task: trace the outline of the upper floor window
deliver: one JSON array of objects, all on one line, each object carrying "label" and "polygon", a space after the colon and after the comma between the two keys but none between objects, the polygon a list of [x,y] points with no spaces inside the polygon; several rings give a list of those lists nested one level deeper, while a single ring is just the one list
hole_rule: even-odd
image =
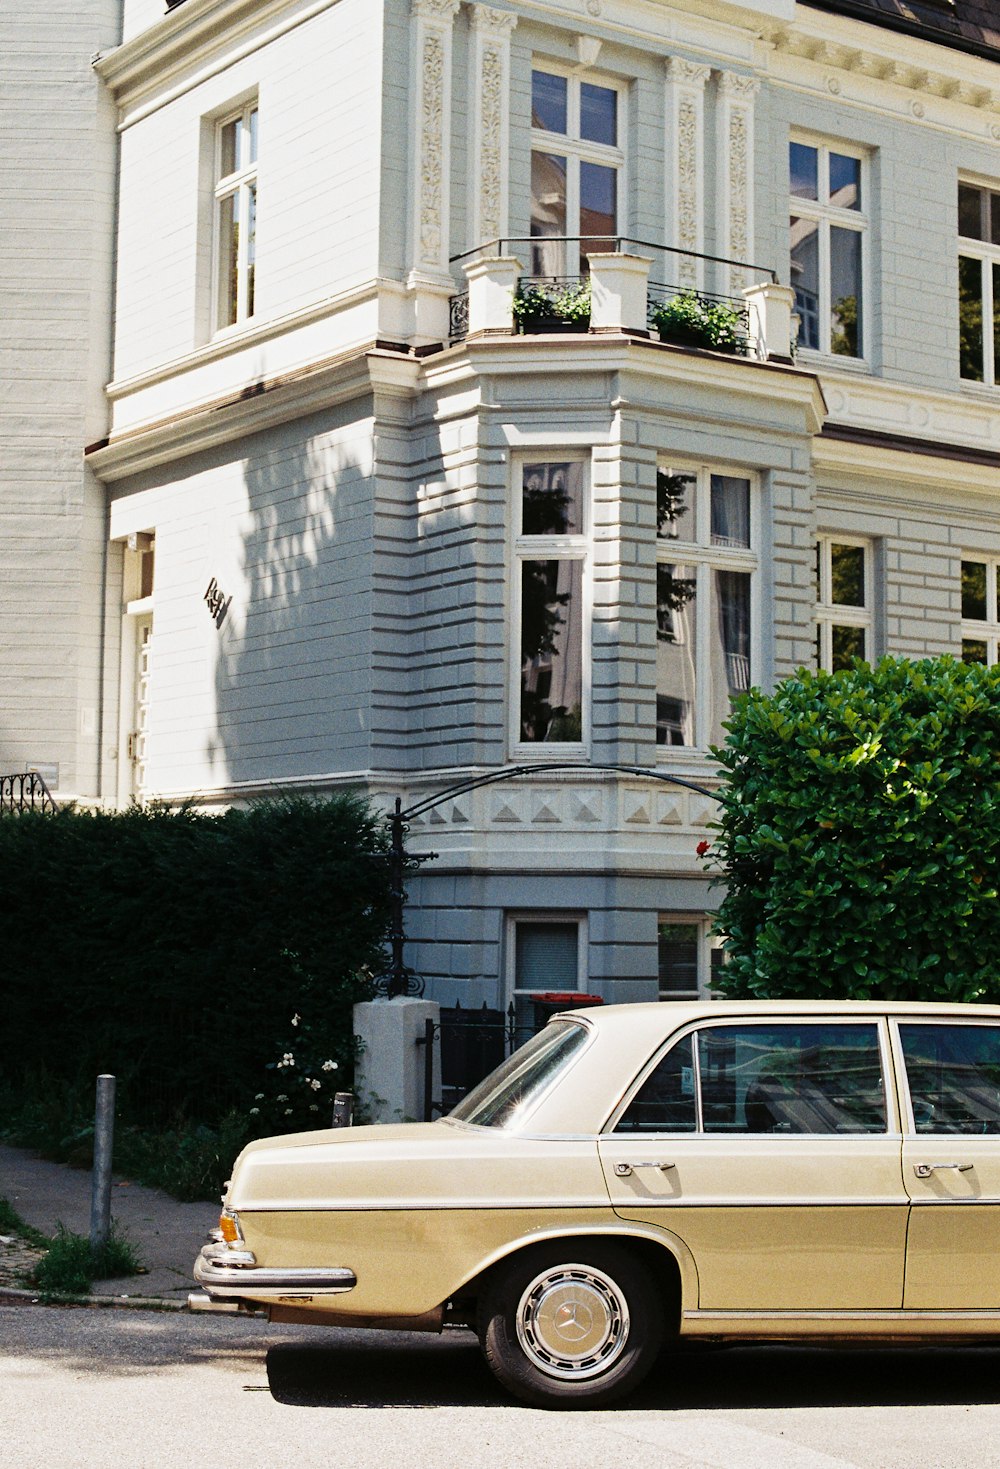
[{"label": "upper floor window", "polygon": [[522,464],[515,514],[516,622],[518,629],[519,665],[515,743],[536,747],[553,744],[582,746],[584,738],[586,616],[585,601],[589,543],[586,466],[581,459],[533,459]]},{"label": "upper floor window", "polygon": [[790,146],[790,238],[791,282],[800,319],[799,345],[822,352],[854,358],[865,356],[863,324],[867,190],[863,157],[833,145],[792,139]]},{"label": "upper floor window", "polygon": [[961,570],[962,659],[966,663],[996,664],[1000,660],[1000,562],[996,558],[962,559]]},{"label": "upper floor window", "polygon": [[217,330],[245,321],[254,315],[257,194],[258,110],[256,102],[250,102],[238,113],[224,119],[217,125],[215,183],[216,237],[215,320]]},{"label": "upper floor window", "polygon": [[1000,192],[961,181],[958,186],[959,248],[959,306],[960,376],[965,379],[995,385],[1000,381]]},{"label": "upper floor window", "polygon": [[820,669],[836,672],[849,667],[855,658],[871,661],[872,652],[872,557],[870,544],[860,539],[836,536],[820,538],[817,544],[817,664]]},{"label": "upper floor window", "polygon": [[753,488],[748,476],[703,467],[687,469],[670,466],[658,472],[656,740],[659,745],[703,748],[721,743],[733,698],[751,688],[752,604],[757,558],[754,551]]},{"label": "upper floor window", "polygon": [[536,69],[532,73],[531,236],[540,240],[549,237],[581,237],[579,244],[564,245],[558,238],[532,247],[532,274],[555,276],[588,272],[587,252],[610,248],[600,237],[617,235],[623,158],[619,142],[622,130],[621,95],[617,88],[574,76]]}]

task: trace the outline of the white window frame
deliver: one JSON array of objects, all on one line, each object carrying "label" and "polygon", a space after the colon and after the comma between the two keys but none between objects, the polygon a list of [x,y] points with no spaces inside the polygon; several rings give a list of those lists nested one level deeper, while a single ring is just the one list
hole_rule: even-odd
[{"label": "white window frame", "polygon": [[[797,351],[808,356],[829,358],[838,364],[865,364],[870,356],[871,318],[871,279],[870,256],[871,220],[868,211],[871,187],[868,154],[859,146],[822,136],[794,130],[789,135],[789,145],[796,144],[816,149],[818,153],[818,200],[809,200],[789,192],[789,214],[818,223],[818,306],[819,348],[809,348],[800,340]],[[851,230],[861,235],[861,309],[859,325],[862,350],[858,356],[834,353],[831,346],[831,305],[830,230],[832,226]],[[858,160],[860,164],[860,186],[862,210],[845,209],[831,203],[829,196],[829,157],[831,153]]]},{"label": "white window frame", "polygon": [[[751,576],[750,593],[751,625],[748,687],[752,687],[761,667],[761,567],[760,544],[762,515],[759,476],[742,465],[692,462],[672,459],[658,463],[660,472],[693,476],[695,539],[683,538],[683,519],[678,536],[656,538],[656,565],[667,563],[693,565],[696,579],[695,604],[699,611],[695,665],[695,702],[694,741],[690,744],[657,744],[658,763],[676,760],[678,756],[705,755],[714,739],[712,731],[712,701],[714,692],[711,681],[712,573],[717,570],[747,573]],[[730,477],[750,482],[750,546],[746,548],[716,546],[711,543],[711,477]],[[658,615],[654,588],[654,627]]]},{"label": "white window frame", "polygon": [[[723,940],[711,932],[712,916],[699,912],[666,911],[657,914],[657,937],[659,949],[659,936],[661,928],[668,925],[694,926],[698,929],[696,959],[696,990],[673,992],[659,991],[658,998],[663,1003],[712,998],[713,954],[724,954]],[[659,980],[659,952],[657,974]]]},{"label": "white window frame", "polygon": [[1000,574],[1000,557],[991,557],[980,552],[970,551],[961,555],[960,572],[961,576],[961,562],[975,562],[986,565],[986,616],[983,620],[961,617],[961,637],[963,641],[970,640],[986,644],[988,666],[1000,662],[1000,598],[997,579]]},{"label": "white window frame", "polygon": [[[1000,245],[983,239],[976,239],[958,234],[958,257],[976,259],[980,265],[983,316],[982,329],[982,361],[983,377],[971,378],[961,374],[961,357],[959,361],[959,379],[962,384],[991,388],[997,386],[997,377],[994,344],[994,335],[1000,315],[1000,300],[994,290],[994,266],[1000,273]],[[1000,186],[980,178],[960,175],[957,184],[978,189],[987,196],[1000,196]]]},{"label": "white window frame", "polygon": [[[624,211],[627,199],[626,156],[622,141],[627,134],[626,100],[627,92],[625,85],[614,78],[594,72],[578,72],[543,57],[533,57],[531,70],[565,78],[567,82],[567,130],[565,135],[530,126],[530,153],[539,152],[567,157],[566,235],[571,238],[582,234],[580,226],[580,163],[589,162],[615,169],[617,184],[615,206],[617,236],[624,236]],[[616,93],[616,112],[617,145],[613,146],[582,139],[580,135],[581,87],[585,83]],[[567,247],[562,246],[562,269],[556,275],[575,277],[578,273],[567,258]]]},{"label": "white window frame", "polygon": [[[592,527],[592,456],[555,445],[547,445],[511,456],[512,472],[511,495],[512,542],[509,620],[512,635],[510,639],[508,747],[513,758],[520,760],[582,759],[589,755],[591,732],[593,569]],[[581,741],[525,741],[521,739],[521,665],[522,562],[541,560],[566,560],[582,562],[581,591]],[[533,463],[575,463],[583,466],[582,501],[582,532],[560,535],[526,535],[522,534],[523,476],[525,465]]]},{"label": "white window frame", "polygon": [[517,984],[517,928],[522,925],[576,924],[577,928],[577,973],[575,993],[587,993],[588,965],[589,919],[587,912],[579,910],[528,910],[511,910],[505,916],[505,965],[506,995],[505,1008],[519,996],[546,993],[544,989],[535,990],[519,988]]},{"label": "white window frame", "polygon": [[[217,335],[242,327],[256,316],[256,248],[252,260],[250,254],[250,227],[251,195],[255,203],[254,248],[256,244],[256,208],[259,204],[258,182],[259,160],[259,100],[254,96],[242,105],[219,116],[214,122],[213,187],[213,276],[212,295],[214,329]],[[238,200],[237,298],[235,320],[222,319],[224,303],[228,300],[220,266],[223,240],[223,206],[234,197]],[[235,122],[240,124],[237,135],[240,154],[234,171],[222,174],[222,141],[224,128]],[[251,157],[251,116],[257,113],[257,153]],[[250,266],[254,268],[253,302],[251,303]]]},{"label": "white window frame", "polygon": [[[874,544],[870,538],[831,532],[820,534],[817,539],[818,586],[814,615],[817,631],[817,660],[819,669],[830,672],[833,664],[832,629],[835,625],[861,628],[865,634],[865,662],[875,662],[874,636]],[[863,587],[865,604],[861,607],[832,602],[832,562],[831,549],[833,545],[858,547],[864,551]]]}]

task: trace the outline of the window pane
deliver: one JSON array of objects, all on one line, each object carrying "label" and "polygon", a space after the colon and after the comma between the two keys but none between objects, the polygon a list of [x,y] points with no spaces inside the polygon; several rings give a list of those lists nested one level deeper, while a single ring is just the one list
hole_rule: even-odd
[{"label": "window pane", "polygon": [[529,742],[579,742],[582,737],[582,561],[554,559],[522,562],[520,739]]},{"label": "window pane", "polygon": [[919,1026],[902,1024],[900,1030],[914,1117],[916,1133],[993,1134],[1000,1132],[1000,1028],[993,1026],[933,1024]]},{"label": "window pane", "polygon": [[695,501],[695,475],[675,473],[668,470],[657,472],[657,501],[658,537],[666,539],[678,539],[693,542],[696,538]]},{"label": "window pane", "polygon": [[567,133],[567,78],[536,70],[532,72],[532,126],[546,131],[563,134]]},{"label": "window pane", "polygon": [[220,128],[220,154],[219,177],[224,178],[233,173],[237,166],[237,142],[240,123],[237,118]]},{"label": "window pane", "polygon": [[978,640],[963,638],[961,659],[965,663],[987,665],[989,661],[987,642]]},{"label": "window pane", "polygon": [[248,220],[246,274],[246,315],[250,318],[254,313],[256,234],[257,194],[256,185],[251,185],[248,190]]},{"label": "window pane", "polygon": [[726,476],[712,475],[710,488],[711,504],[711,543],[718,546],[737,547],[750,547],[750,486],[748,480]]},{"label": "window pane", "polygon": [[861,287],[861,233],[832,226],[830,230],[831,332],[830,351],[835,354],[856,357],[861,356],[862,346],[861,326],[862,316]]},{"label": "window pane", "polygon": [[989,237],[992,244],[1000,244],[1000,193],[991,193],[989,197],[990,211],[990,222]]},{"label": "window pane", "polygon": [[249,153],[248,162],[253,163],[257,161],[258,151],[258,109],[254,108],[250,113],[249,122],[249,132],[248,143]]},{"label": "window pane", "polygon": [[861,607],[865,606],[865,547],[832,543],[830,547],[831,584],[830,599],[833,604]]},{"label": "window pane", "polygon": [[981,382],[984,376],[983,355],[983,286],[981,261],[967,257],[959,257],[959,322],[960,344],[960,374],[962,378]]},{"label": "window pane", "polygon": [[237,321],[238,295],[239,197],[235,193],[218,202],[218,298],[217,325],[220,329]]},{"label": "window pane", "polygon": [[581,272],[587,269],[585,257],[590,250],[607,251],[614,248],[614,242],[602,237],[615,236],[617,228],[617,169],[582,161],[580,165],[580,243]]},{"label": "window pane", "polygon": [[993,327],[992,331],[993,344],[994,382],[1000,384],[1000,263],[994,262],[992,266]]},{"label": "window pane", "polygon": [[512,1055],[460,1102],[450,1115],[471,1124],[504,1128],[515,1128],[519,1118],[533,1103],[536,1097],[567,1067],[589,1038],[589,1032],[582,1026],[567,1020],[554,1022]]},{"label": "window pane", "polygon": [[835,1024],[739,1025],[707,1028],[698,1034],[704,1128],[708,1132],[792,1134],[877,1133],[886,1129],[886,1113],[876,1026]]},{"label": "window pane", "polygon": [[849,668],[855,658],[866,659],[866,646],[865,629],[856,626],[842,625],[833,625],[831,629],[831,671],[836,672]]},{"label": "window pane", "polygon": [[583,517],[583,465],[579,462],[541,462],[524,464],[522,484],[522,535],[577,534],[582,531]]},{"label": "window pane", "polygon": [[859,159],[831,152],[829,157],[830,179],[830,203],[838,207],[849,209],[861,209],[861,196],[860,181],[861,165]]},{"label": "window pane", "polygon": [[800,319],[799,342],[803,346],[819,350],[819,316],[818,223],[794,216],[790,220],[790,251],[791,281],[795,294],[795,310]]},{"label": "window pane", "polygon": [[[532,187],[531,212],[531,237],[566,236],[566,158],[536,151],[532,153],[531,171]],[[536,275],[562,275],[565,270],[565,257],[563,243],[548,245],[535,245],[532,249],[532,273]]]},{"label": "window pane", "polygon": [[697,631],[696,568],[688,565],[658,564],[657,572],[657,743],[661,745],[692,746],[695,742],[696,638]]},{"label": "window pane", "polygon": [[750,596],[751,578],[749,573],[716,570],[712,572],[715,614],[710,655],[712,702],[712,717],[709,739],[710,744],[721,744],[725,735],[722,722],[729,718],[733,699],[750,688]]},{"label": "window pane", "polygon": [[972,239],[982,239],[982,190],[971,185],[960,183],[958,187],[958,230],[960,235]]},{"label": "window pane", "polygon": [[660,999],[667,999],[682,996],[696,996],[698,991],[698,962],[699,926],[695,923],[662,922],[658,929],[658,975]]},{"label": "window pane", "polygon": [[617,94],[614,90],[583,82],[580,92],[581,117],[580,122],[580,134],[583,139],[612,146],[617,146]]},{"label": "window pane", "polygon": [[987,564],[976,561],[967,561],[963,560],[961,564],[961,602],[962,618],[973,620],[986,620],[988,616],[987,605]]},{"label": "window pane", "polygon": [[661,1060],[640,1088],[615,1128],[616,1133],[694,1132],[696,1127],[696,1120],[691,1036],[686,1036],[676,1043]]},{"label": "window pane", "polygon": [[792,141],[789,152],[790,174],[790,189],[792,194],[798,197],[814,200],[818,199],[818,150],[814,147]]},{"label": "window pane", "polygon": [[578,924],[574,922],[518,922],[515,926],[515,988],[519,990],[533,990],[562,992],[578,990]]}]

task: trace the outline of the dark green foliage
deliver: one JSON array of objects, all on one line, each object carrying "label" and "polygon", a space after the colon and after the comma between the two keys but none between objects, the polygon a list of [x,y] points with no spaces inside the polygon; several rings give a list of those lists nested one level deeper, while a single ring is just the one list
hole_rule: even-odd
[{"label": "dark green foliage", "polygon": [[513,315],[522,330],[543,330],[548,323],[565,325],[584,332],[589,326],[591,311],[591,293],[589,280],[583,282],[519,284],[513,300]]},{"label": "dark green foliage", "polygon": [[342,1077],[349,1079],[354,1057],[351,1006],[370,994],[370,971],[380,966],[391,901],[385,827],[361,799],[346,795],[329,801],[278,800],[216,815],[151,808],[108,814],[70,811],[0,820],[0,955],[0,992],[5,1044],[0,1057],[0,1088],[30,1095],[43,1107],[50,1087],[68,1090],[93,1099],[93,1079],[103,1070],[119,1076],[119,1107],[128,1121],[163,1129],[180,1120],[214,1125],[233,1107],[245,1115],[264,1086],[267,1065],[279,1059],[293,1013],[306,1014]]},{"label": "dark green foliage", "polygon": [[743,355],[747,353],[747,339],[744,313],[737,307],[726,302],[711,302],[704,299],[692,288],[656,304],[649,318],[663,340],[678,344]]},{"label": "dark green foliage", "polygon": [[33,1281],[45,1299],[63,1295],[82,1295],[88,1293],[93,1279],[112,1279],[141,1273],[142,1267],[134,1247],[113,1222],[105,1245],[95,1251],[87,1238],[71,1233],[61,1224],[45,1255],[34,1269]]},{"label": "dark green foliage", "polygon": [[968,665],[944,658],[916,663],[886,658],[874,670],[862,662],[838,674],[800,672],[767,697],[754,690],[737,704],[724,749],[716,752],[730,779],[722,791],[722,814],[712,855],[729,888],[718,912],[717,929],[727,935],[728,962],[717,979],[718,988],[729,995],[989,1001],[1000,1000],[1000,667]]},{"label": "dark green foliage", "polygon": [[45,1247],[50,1243],[45,1235],[22,1219],[7,1198],[0,1197],[0,1234],[16,1235],[29,1244],[38,1247]]}]

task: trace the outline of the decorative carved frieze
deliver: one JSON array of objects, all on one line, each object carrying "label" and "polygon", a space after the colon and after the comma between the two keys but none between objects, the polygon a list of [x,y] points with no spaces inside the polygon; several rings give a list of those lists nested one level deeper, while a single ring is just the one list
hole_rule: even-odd
[{"label": "decorative carved frieze", "polygon": [[674,268],[675,284],[697,287],[703,284],[700,262],[691,257],[702,252],[704,235],[702,202],[704,87],[710,73],[710,67],[673,56],[666,62],[667,94],[667,135],[666,144],[667,172],[665,238],[675,248],[693,254],[676,257]]},{"label": "decorative carved frieze", "polygon": [[411,0],[415,37],[416,66],[414,84],[416,159],[413,181],[411,268],[418,272],[445,273],[448,261],[448,241],[447,237],[452,26],[461,0]]},{"label": "decorative carved frieze", "polygon": [[474,159],[470,172],[472,182],[471,239],[477,243],[502,238],[508,229],[509,115],[510,36],[517,23],[517,15],[478,3],[471,7],[473,46],[473,75],[479,79],[474,95]]},{"label": "decorative carved frieze", "polygon": [[[718,79],[719,112],[717,134],[719,151],[717,173],[719,191],[718,214],[720,229],[720,254],[736,261],[751,262],[754,253],[753,230],[753,106],[759,83],[755,77],[733,73],[722,73]],[[723,294],[737,296],[752,283],[749,272],[734,266],[726,267]]]}]

